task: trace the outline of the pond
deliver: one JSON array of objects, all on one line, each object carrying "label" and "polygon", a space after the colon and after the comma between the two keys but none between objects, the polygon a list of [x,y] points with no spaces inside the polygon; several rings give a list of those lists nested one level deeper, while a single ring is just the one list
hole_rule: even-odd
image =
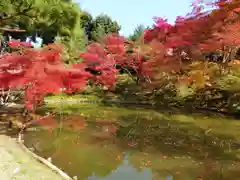
[{"label": "pond", "polygon": [[149,109],[95,105],[90,105],[73,106],[67,105],[56,108],[57,115],[53,117],[47,117],[36,126],[49,127],[40,129],[37,131],[27,131],[24,136],[25,144],[37,154],[45,158],[51,158],[53,163],[72,177],[76,176],[78,180],[96,179],[113,180],[123,179],[140,180],[163,180],[167,179],[182,180],[216,180],[235,180],[239,179],[240,175],[240,121],[229,118],[217,116],[189,115],[169,113],[164,113]]}]

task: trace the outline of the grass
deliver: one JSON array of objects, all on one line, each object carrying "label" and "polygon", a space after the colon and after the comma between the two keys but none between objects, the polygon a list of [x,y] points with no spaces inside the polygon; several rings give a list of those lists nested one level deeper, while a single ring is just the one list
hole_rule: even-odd
[{"label": "grass", "polygon": [[70,96],[66,94],[59,94],[57,95],[52,96],[48,96],[44,99],[47,101],[50,101],[48,100],[52,101],[67,100],[90,100],[88,101],[93,100],[100,100],[100,98],[96,96],[92,95],[85,95],[81,94],[75,95]]},{"label": "grass", "polygon": [[85,117],[89,119],[98,120],[108,120],[115,121],[121,116],[134,115],[138,114],[142,116],[147,116],[153,113],[154,114],[159,116],[160,114],[152,110],[145,111],[144,109],[140,108],[127,108],[119,107],[115,105],[111,106],[106,106],[103,104],[99,102],[100,103],[86,103],[82,102],[74,103],[55,103],[61,99],[65,100],[69,100],[80,101],[89,100],[89,101],[93,100],[95,101],[100,100],[99,98],[95,96],[81,95],[68,96],[64,95],[59,95],[57,96],[50,96],[45,99],[46,103],[47,102],[43,109],[49,109],[59,113],[63,115],[73,114],[77,114]]}]

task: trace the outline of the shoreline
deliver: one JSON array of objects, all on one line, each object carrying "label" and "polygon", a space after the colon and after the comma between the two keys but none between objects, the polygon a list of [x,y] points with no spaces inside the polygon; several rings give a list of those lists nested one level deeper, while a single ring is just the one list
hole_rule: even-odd
[{"label": "shoreline", "polygon": [[5,180],[10,180],[14,177],[16,180],[25,178],[23,179],[34,180],[43,180],[47,179],[56,180],[73,180],[73,179],[57,167],[47,160],[37,155],[26,147],[20,137],[18,138],[14,138],[0,133],[0,161],[2,162],[0,165],[0,176]]},{"label": "shoreline", "polygon": [[49,161],[39,156],[30,150],[25,146],[23,142],[25,142],[22,139],[22,135],[20,134],[18,134],[18,140],[16,142],[22,150],[34,158],[34,159],[43,164],[49,168],[54,172],[61,176],[64,180],[73,180],[73,179],[60,169]]}]

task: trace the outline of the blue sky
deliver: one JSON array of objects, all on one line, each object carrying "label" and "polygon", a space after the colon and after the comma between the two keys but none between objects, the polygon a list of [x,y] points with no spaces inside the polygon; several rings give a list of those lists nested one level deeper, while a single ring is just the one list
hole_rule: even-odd
[{"label": "blue sky", "polygon": [[121,26],[121,34],[128,36],[127,35],[131,34],[137,25],[142,24],[146,26],[151,26],[154,22],[152,18],[155,16],[168,18],[170,23],[174,22],[176,16],[180,15],[184,15],[191,10],[190,6],[193,0],[74,0],[79,3],[81,8],[91,13],[94,17],[102,13],[104,13],[112,17],[112,19],[117,21]]}]

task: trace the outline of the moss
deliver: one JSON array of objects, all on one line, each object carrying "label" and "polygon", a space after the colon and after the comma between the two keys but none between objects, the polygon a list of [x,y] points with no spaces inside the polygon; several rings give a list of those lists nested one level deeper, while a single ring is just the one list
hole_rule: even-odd
[{"label": "moss", "polygon": [[76,95],[68,95],[63,93],[61,94],[51,96],[47,96],[45,99],[45,101],[49,101],[49,100],[51,101],[56,100],[54,101],[63,100],[100,100],[100,98],[96,96],[92,95],[84,95],[80,94]]}]

